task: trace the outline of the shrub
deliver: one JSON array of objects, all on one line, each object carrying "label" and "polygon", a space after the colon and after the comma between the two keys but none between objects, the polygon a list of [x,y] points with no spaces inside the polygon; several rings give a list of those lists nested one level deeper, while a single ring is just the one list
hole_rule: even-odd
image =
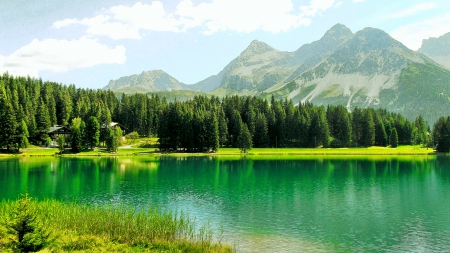
[{"label": "shrub", "polygon": [[36,252],[43,248],[46,244],[49,238],[50,233],[46,232],[42,224],[38,219],[36,212],[36,207],[31,197],[30,198],[27,193],[20,197],[18,201],[14,203],[12,212],[6,223],[7,234],[11,236],[13,248],[21,252]]}]

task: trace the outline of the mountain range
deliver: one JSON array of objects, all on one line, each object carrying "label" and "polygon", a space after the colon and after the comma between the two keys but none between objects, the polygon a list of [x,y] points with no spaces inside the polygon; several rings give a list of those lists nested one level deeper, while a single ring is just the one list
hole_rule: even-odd
[{"label": "mountain range", "polygon": [[402,114],[412,120],[420,114],[432,124],[439,116],[450,115],[450,33],[440,37],[424,40],[421,48],[417,51],[412,51],[380,29],[366,28],[355,33],[340,23],[327,31],[321,39],[301,46],[298,50],[291,52],[280,51],[260,41],[255,40],[237,57],[233,60],[218,73],[192,85],[183,84],[160,69],[113,80],[104,88],[126,93],[173,92],[191,94],[205,93],[222,97],[228,95],[260,96],[269,98],[273,96],[277,99],[291,98],[294,103],[309,101],[316,105],[343,104],[350,110],[356,107],[367,107],[382,108]]}]

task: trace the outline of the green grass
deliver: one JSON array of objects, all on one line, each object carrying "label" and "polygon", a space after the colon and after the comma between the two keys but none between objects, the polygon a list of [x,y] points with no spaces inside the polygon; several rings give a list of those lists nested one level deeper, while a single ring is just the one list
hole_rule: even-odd
[{"label": "green grass", "polygon": [[[33,200],[31,203],[41,225],[51,234],[49,244],[40,252],[174,252],[235,252],[233,248],[220,242],[213,242],[213,231],[206,225],[196,229],[195,222],[186,215],[182,213],[177,214],[160,212],[156,210],[139,211],[131,207],[119,206],[110,206],[104,207],[90,206],[73,203],[62,203],[54,200],[38,201]],[[17,201],[5,201],[0,204],[0,221],[4,221],[11,218],[13,209],[17,206]],[[0,252],[12,252],[10,238],[8,237],[5,224],[1,222],[0,227]]]},{"label": "green grass", "polygon": [[[407,146],[400,146],[396,148],[382,147],[356,148],[255,148],[250,150],[246,155],[262,156],[273,155],[429,155],[435,153],[433,149],[429,148],[424,148],[417,145],[415,146],[409,145]],[[238,155],[243,155],[238,148],[220,148],[218,152],[214,153],[192,153],[170,152],[158,152],[157,138],[140,138],[135,140],[127,140],[117,153],[112,153],[103,148],[96,148],[93,150],[88,149],[78,153],[72,153],[70,149],[66,149],[63,156],[125,156],[146,155],[157,156],[161,155],[178,156],[215,156]],[[21,154],[0,154],[0,157],[23,156],[52,156],[59,153],[59,150],[55,148],[44,148],[34,147],[21,150]]]},{"label": "green grass", "polygon": [[[418,146],[400,146],[397,148],[380,147],[358,148],[255,148],[249,151],[247,155],[428,155],[434,153],[434,150],[429,148],[429,149]],[[226,155],[229,154],[229,155],[240,154],[240,150],[231,148],[223,148],[218,151],[218,154]]]}]

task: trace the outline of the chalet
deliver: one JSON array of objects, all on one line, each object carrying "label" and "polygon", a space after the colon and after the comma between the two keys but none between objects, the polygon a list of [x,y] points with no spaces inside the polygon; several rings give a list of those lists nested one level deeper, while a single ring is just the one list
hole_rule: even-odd
[{"label": "chalet", "polygon": [[[115,130],[115,129],[117,126],[121,128],[123,136],[124,134],[125,136],[126,129],[122,124],[115,122],[111,122],[108,127],[113,130]],[[105,127],[106,129],[106,124],[104,124],[100,127],[104,129]]]},{"label": "chalet", "polygon": [[48,134],[52,141],[51,146],[57,146],[56,140],[59,135],[63,135],[65,137],[66,141],[66,145],[68,144],[70,137],[70,130],[68,127],[61,125],[55,125],[51,127],[50,127],[48,131]]}]

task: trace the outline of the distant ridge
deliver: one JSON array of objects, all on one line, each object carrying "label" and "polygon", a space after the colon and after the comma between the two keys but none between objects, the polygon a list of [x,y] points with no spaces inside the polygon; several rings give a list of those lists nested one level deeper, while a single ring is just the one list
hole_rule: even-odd
[{"label": "distant ridge", "polygon": [[411,120],[420,115],[430,122],[434,122],[439,115],[450,115],[450,69],[450,33],[440,37],[424,40],[422,48],[416,52],[411,50],[382,30],[368,27],[354,33],[343,24],[336,24],[327,31],[321,39],[301,46],[294,52],[280,51],[263,42],[256,40],[252,41],[245,50],[218,73],[192,85],[185,85],[161,70],[143,72],[139,75],[134,75],[113,80],[104,88],[119,92],[166,92],[187,90],[204,93],[221,97],[231,95],[261,96],[268,98],[272,96],[278,99],[290,98],[295,103],[310,101],[317,105],[344,105],[350,110],[356,107],[364,107],[385,108],[391,111],[401,113]]}]

